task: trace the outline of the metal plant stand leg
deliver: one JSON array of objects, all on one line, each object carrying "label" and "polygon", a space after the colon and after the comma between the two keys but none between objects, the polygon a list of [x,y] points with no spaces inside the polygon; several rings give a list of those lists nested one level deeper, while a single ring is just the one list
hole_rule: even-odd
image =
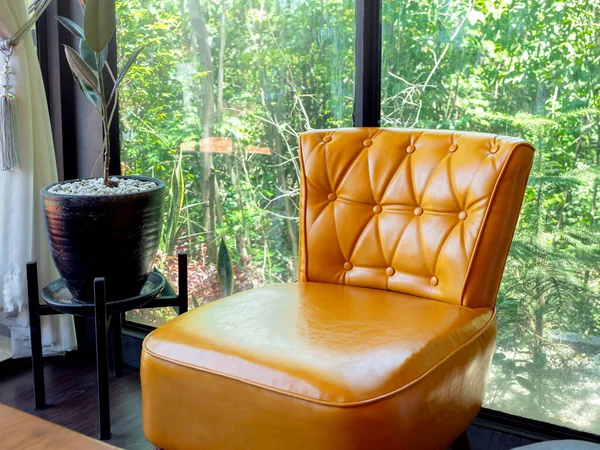
[{"label": "metal plant stand leg", "polygon": [[178,253],[178,293],[177,298],[179,302],[178,309],[178,315],[182,315],[188,311],[188,257],[187,253]]},{"label": "metal plant stand leg", "polygon": [[[99,437],[103,441],[111,438],[109,387],[109,373],[107,333],[109,329],[108,317],[111,317],[114,342],[114,374],[117,378],[123,374],[122,320],[124,312],[142,308],[176,307],[180,315],[188,311],[188,293],[187,254],[181,253],[178,258],[179,266],[179,291],[177,295],[169,295],[159,296],[163,290],[166,282],[163,275],[153,272],[148,275],[144,290],[136,297],[114,301],[106,301],[106,282],[104,278],[95,278],[94,283],[94,303],[80,302],[76,301],[69,292],[64,278],[56,280],[39,290],[37,263],[32,261],[27,264],[27,281],[32,351],[32,361],[35,409],[43,409],[47,407],[45,394],[40,317],[48,315],[70,314],[85,317],[94,317],[95,321],[97,375],[98,389]],[[44,300],[46,304],[40,304],[40,297]]]},{"label": "metal plant stand leg", "polygon": [[37,262],[29,262],[26,267],[27,275],[29,319],[30,324],[32,368],[34,384],[34,399],[35,409],[38,410],[47,408],[46,400],[42,350],[41,325],[40,316],[38,312],[39,304],[39,296]]},{"label": "metal plant stand leg", "polygon": [[110,439],[111,435],[109,392],[109,386],[108,361],[106,323],[107,320],[106,311],[105,278],[95,278],[94,283],[95,321],[96,343],[97,372],[98,394],[98,402],[100,429],[99,440],[105,440]]},{"label": "metal plant stand leg", "polygon": [[112,316],[113,328],[113,335],[114,347],[113,352],[114,374],[115,377],[121,377],[123,374],[123,355],[122,332],[122,314],[116,314]]}]

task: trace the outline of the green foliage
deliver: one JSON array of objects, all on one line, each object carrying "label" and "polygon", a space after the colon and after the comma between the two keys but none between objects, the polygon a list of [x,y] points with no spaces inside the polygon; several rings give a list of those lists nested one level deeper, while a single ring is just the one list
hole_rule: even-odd
[{"label": "green foliage", "polygon": [[57,19],[61,25],[62,25],[73,34],[79,38],[81,39],[85,39],[84,32],[82,28],[80,26],[70,19],[65,17],[58,16]]},{"label": "green foliage", "polygon": [[225,242],[224,238],[221,238],[217,258],[217,273],[224,297],[231,295],[233,293],[234,283],[234,270],[230,252]]},{"label": "green foliage", "polygon": [[116,22],[115,21],[115,0],[87,0],[84,13],[84,31],[85,39],[90,48],[96,53],[102,52],[108,45],[115,31]]},{"label": "green foliage", "polygon": [[76,51],[68,46],[64,45],[66,59],[75,78],[86,88],[97,94],[99,93],[98,87],[99,81],[95,73]]},{"label": "green foliage", "polygon": [[183,224],[183,218],[182,214],[184,206],[185,196],[185,182],[182,163],[183,155],[181,151],[178,158],[174,161],[172,174],[171,174],[167,199],[167,206],[165,218],[165,222],[163,226],[163,240],[162,245],[167,255],[173,255],[179,238],[180,237]]},{"label": "green foliage", "polygon": [[102,153],[104,157],[104,167],[103,174],[104,182],[108,187],[114,184],[109,178],[110,154],[110,129],[117,102],[117,92],[120,85],[129,70],[142,50],[143,46],[132,52],[124,67],[116,78],[110,73],[114,83],[110,95],[106,96],[104,80],[104,73],[108,50],[107,46],[115,33],[116,23],[115,0],[87,0],[85,3],[83,28],[68,18],[62,17],[57,17],[58,22],[79,38],[79,53],[69,46],[65,46],[65,53],[67,61],[75,79],[86,98],[91,102],[102,119],[103,137]]},{"label": "green foliage", "polygon": [[[220,119],[216,121],[214,135],[231,139],[233,154],[212,154],[209,160],[197,151],[183,151],[182,164],[185,183],[185,206],[179,215],[180,232],[174,248],[164,240],[163,252],[170,257],[177,249],[189,251],[192,259],[201,260],[207,248],[208,263],[216,263],[209,246],[217,247],[219,234],[226,234],[235,256],[235,263],[260,269],[264,276],[258,283],[290,280],[296,277],[298,184],[297,135],[307,127],[351,125],[354,17],[353,0],[314,4],[302,2],[260,3],[227,0],[223,95]],[[122,89],[120,100],[122,159],[127,173],[140,173],[170,180],[173,164],[183,143],[198,147],[204,128],[202,80],[210,75],[201,64],[188,5],[173,1],[147,2],[133,0],[116,3],[119,17],[118,40],[121,57],[130,53],[142,39],[148,44],[143,60],[131,68],[128,84]],[[200,1],[212,48],[214,91],[216,101],[219,58],[221,3]],[[247,147],[269,147],[271,157],[246,152]],[[216,181],[216,201],[210,199],[209,177]],[[312,63],[323,58],[332,61],[332,65]],[[176,216],[166,216],[166,225]]]},{"label": "green foliage", "polygon": [[[503,115],[498,117],[504,124],[521,130],[533,142],[537,142],[537,152],[520,223],[514,238],[498,304],[501,325],[511,331],[511,335],[501,335],[499,339],[500,355],[508,351],[528,352],[526,363],[513,366],[503,363],[499,364],[527,393],[524,410],[527,415],[538,414],[540,409],[552,415],[555,404],[547,402],[556,388],[557,373],[572,373],[576,366],[569,366],[570,359],[582,363],[580,358],[572,359],[571,348],[552,342],[546,335],[557,330],[566,330],[580,334],[598,333],[598,315],[600,311],[600,296],[596,280],[600,238],[599,227],[581,222],[565,223],[564,217],[569,201],[573,201],[572,190],[596,191],[598,178],[595,168],[561,169],[554,154],[556,134],[568,128],[572,119],[585,121],[598,115],[595,110],[586,109],[555,114],[551,119],[520,113],[513,118]],[[557,192],[563,193],[564,197],[556,197]],[[552,368],[554,377],[547,377]]]},{"label": "green foliage", "polygon": [[[89,46],[85,39],[84,30],[77,24],[70,19],[64,17],[58,16],[57,19],[61,25],[62,25],[74,35],[80,39],[79,52],[82,58],[96,73],[98,69],[94,51]],[[106,60],[107,54],[107,48],[104,48],[101,52],[101,66],[103,66]]]},{"label": "green foliage", "polygon": [[113,88],[111,92],[111,98],[116,94],[119,87],[131,67],[139,55],[143,50],[145,46],[143,46],[136,49],[129,57],[126,62],[124,66],[121,70],[116,80],[115,80]]},{"label": "green foliage", "polygon": [[[88,65],[96,72],[98,72],[98,63],[96,60],[96,53],[90,48],[85,39],[80,39],[79,52],[81,56]],[[105,48],[100,52],[100,67],[104,67],[106,61],[108,50],[109,49]]]}]

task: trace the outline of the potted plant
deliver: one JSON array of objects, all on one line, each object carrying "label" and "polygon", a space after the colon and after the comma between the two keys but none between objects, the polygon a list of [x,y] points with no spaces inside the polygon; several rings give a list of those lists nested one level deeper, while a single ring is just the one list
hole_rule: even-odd
[{"label": "potted plant", "polygon": [[[115,79],[105,68],[108,45],[115,32],[115,0],[88,0],[85,4],[83,29],[67,18],[58,17],[58,21],[80,39],[79,52],[66,45],[64,49],[67,60],[76,82],[99,114],[103,128],[103,177],[66,181],[45,187],[41,192],[53,259],[75,300],[81,302],[93,302],[93,281],[95,277],[106,277],[107,299],[114,300],[132,297],[139,294],[152,268],[160,240],[163,217],[165,186],[161,180],[139,176],[109,176],[110,152],[110,127],[117,99],[118,87],[142,49],[136,49]],[[107,79],[112,79],[112,90],[107,88]]]}]

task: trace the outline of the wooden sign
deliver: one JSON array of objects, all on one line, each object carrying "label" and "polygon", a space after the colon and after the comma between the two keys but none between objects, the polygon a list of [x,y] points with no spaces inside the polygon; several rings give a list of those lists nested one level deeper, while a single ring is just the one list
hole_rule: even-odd
[{"label": "wooden sign", "polygon": [[271,155],[271,153],[270,148],[266,147],[246,147],[245,152],[246,150],[246,153],[260,154],[267,155]]},{"label": "wooden sign", "polygon": [[188,141],[186,142],[182,142],[180,145],[180,150],[184,152],[193,152],[198,150],[198,145],[196,142],[192,141]]},{"label": "wooden sign", "polygon": [[209,153],[218,153],[229,154],[233,152],[232,142],[230,138],[222,137],[211,137],[207,138],[200,139],[200,152]]}]

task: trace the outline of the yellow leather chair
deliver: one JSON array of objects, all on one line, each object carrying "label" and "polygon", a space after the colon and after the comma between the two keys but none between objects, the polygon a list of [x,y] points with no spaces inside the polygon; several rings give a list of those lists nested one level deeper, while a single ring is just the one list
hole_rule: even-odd
[{"label": "yellow leather chair", "polygon": [[445,449],[463,434],[481,406],[496,337],[495,301],[533,158],[533,146],[519,139],[486,134],[410,129],[356,128],[305,132],[300,139],[301,188],[299,281],[242,292],[191,311],[152,332],[144,342],[141,370],[144,432],[149,442],[163,449],[258,450]]}]

